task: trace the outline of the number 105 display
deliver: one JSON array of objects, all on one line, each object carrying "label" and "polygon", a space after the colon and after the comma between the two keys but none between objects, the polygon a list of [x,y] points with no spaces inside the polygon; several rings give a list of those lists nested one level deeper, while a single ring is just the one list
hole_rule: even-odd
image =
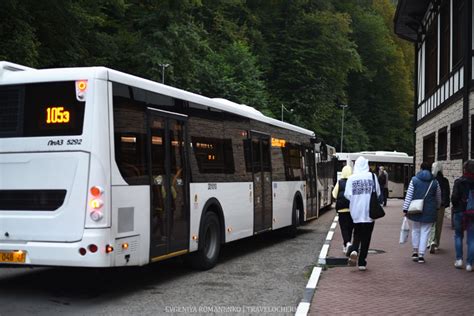
[{"label": "number 105 display", "polygon": [[70,112],[66,110],[64,110],[64,107],[47,107],[46,112],[47,112],[46,123],[49,124],[68,123],[70,120]]}]

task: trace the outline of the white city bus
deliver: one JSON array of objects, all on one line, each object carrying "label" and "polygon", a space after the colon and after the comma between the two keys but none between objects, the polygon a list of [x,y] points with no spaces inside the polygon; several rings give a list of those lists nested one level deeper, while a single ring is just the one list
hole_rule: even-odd
[{"label": "white city bus", "polygon": [[369,160],[370,169],[375,170],[380,166],[384,166],[388,173],[388,180],[389,197],[398,198],[404,198],[405,193],[414,171],[413,166],[413,156],[408,156],[408,153],[399,152],[377,151],[362,151],[364,152],[344,153],[337,153],[336,155],[339,160],[337,170],[340,171],[344,165],[349,164],[351,167],[360,155]]},{"label": "white city bus", "polygon": [[311,218],[317,218],[322,204],[321,195],[329,188],[318,188],[318,164],[324,163],[328,156],[320,154],[314,132],[267,117],[253,108],[221,99],[212,99],[103,67],[69,68],[37,70],[7,62],[0,62],[0,263],[59,266],[102,267],[141,265],[188,253],[192,263],[203,270],[216,265],[221,244],[284,227],[294,234],[298,225]]}]

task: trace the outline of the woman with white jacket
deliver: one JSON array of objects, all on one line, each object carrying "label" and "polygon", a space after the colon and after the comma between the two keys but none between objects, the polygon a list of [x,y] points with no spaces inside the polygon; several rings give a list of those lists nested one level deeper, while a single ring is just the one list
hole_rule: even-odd
[{"label": "woman with white jacket", "polygon": [[[358,262],[359,270],[365,271],[367,263],[366,260],[374,225],[374,221],[369,217],[370,199],[372,191],[375,188],[377,196],[380,197],[381,193],[379,184],[376,176],[369,171],[368,160],[360,156],[355,162],[354,166],[353,175],[348,178],[345,190],[344,195],[350,202],[350,213],[354,223],[354,233],[353,244],[348,250],[350,264],[354,264],[358,256]],[[360,246],[360,254],[359,251],[359,244]]]}]

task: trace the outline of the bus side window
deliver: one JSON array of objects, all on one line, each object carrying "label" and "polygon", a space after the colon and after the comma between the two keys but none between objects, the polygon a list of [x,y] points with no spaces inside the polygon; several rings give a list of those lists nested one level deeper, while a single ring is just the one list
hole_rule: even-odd
[{"label": "bus side window", "polygon": [[114,128],[115,150],[115,159],[119,170],[122,176],[127,183],[133,185],[145,185],[149,184],[149,178],[147,162],[147,145],[146,116],[144,108],[130,97],[126,86],[114,83],[113,101],[114,103]]},{"label": "bus side window", "polygon": [[285,173],[287,181],[298,181],[303,179],[303,169],[302,152],[300,146],[296,144],[287,143],[285,147],[282,147],[282,149],[284,160]]}]

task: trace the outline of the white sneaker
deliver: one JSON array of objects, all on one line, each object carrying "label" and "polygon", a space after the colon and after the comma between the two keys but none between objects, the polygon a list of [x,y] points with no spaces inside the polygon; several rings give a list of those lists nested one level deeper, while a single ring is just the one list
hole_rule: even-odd
[{"label": "white sneaker", "polygon": [[367,267],[365,266],[360,266],[358,267],[359,271],[366,271],[367,269]]},{"label": "white sneaker", "polygon": [[344,247],[342,249],[344,250],[342,250],[344,254],[347,252],[346,246],[342,246]]},{"label": "white sneaker", "polygon": [[454,266],[456,267],[454,268],[461,269],[463,264],[463,260],[461,259],[457,259],[459,260],[456,260]]},{"label": "white sneaker", "polygon": [[356,264],[357,259],[358,255],[357,250],[356,252],[355,250],[351,252],[349,258],[348,262],[349,266],[355,266]]},{"label": "white sneaker", "polygon": [[347,241],[346,246],[343,247],[343,251],[345,255],[346,254],[352,244],[350,243],[352,242],[348,242]]},{"label": "white sneaker", "polygon": [[467,264],[466,267],[466,271],[471,272],[472,272],[472,265]]}]

